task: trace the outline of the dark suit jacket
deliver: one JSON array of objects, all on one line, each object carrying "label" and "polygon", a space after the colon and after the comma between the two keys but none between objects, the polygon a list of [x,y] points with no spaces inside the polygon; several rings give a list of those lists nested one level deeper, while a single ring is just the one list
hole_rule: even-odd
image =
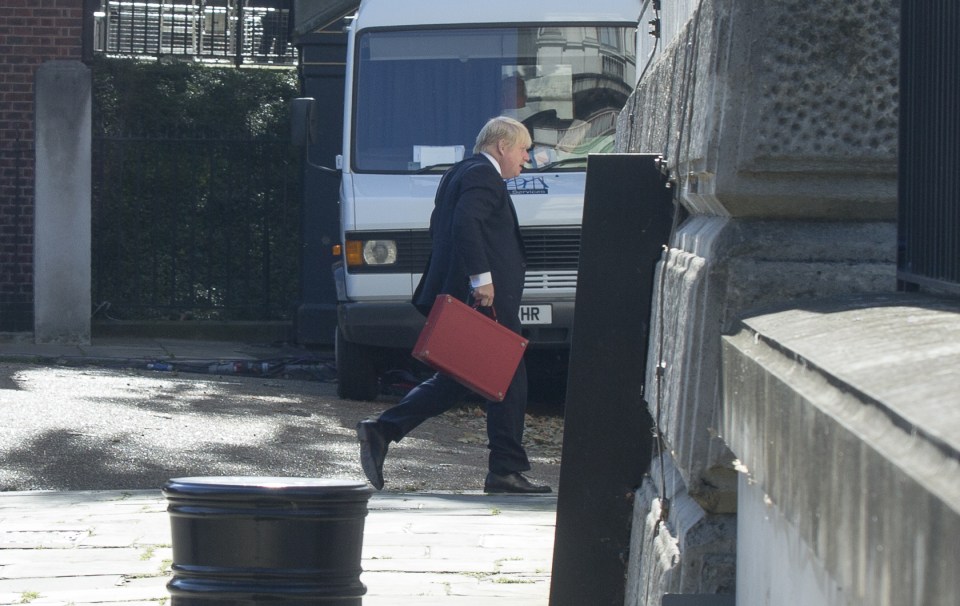
[{"label": "dark suit jacket", "polygon": [[431,259],[414,297],[414,304],[423,312],[428,312],[437,294],[449,294],[462,301],[468,301],[470,290],[470,276],[491,271],[495,291],[494,305],[499,323],[519,332],[520,328],[518,313],[524,284],[525,258],[516,212],[503,180],[493,164],[481,153],[461,161],[449,169],[442,179],[436,195],[430,226],[432,245]]}]

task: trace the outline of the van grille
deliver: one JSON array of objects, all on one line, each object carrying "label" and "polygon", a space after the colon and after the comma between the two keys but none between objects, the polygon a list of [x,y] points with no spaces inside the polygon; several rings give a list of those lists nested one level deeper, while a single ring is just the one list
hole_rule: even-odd
[{"label": "van grille", "polygon": [[521,228],[527,259],[527,273],[534,272],[572,271],[575,276],[579,263],[581,229],[577,227],[547,228]]},{"label": "van grille", "polygon": [[[581,230],[579,226],[566,227],[533,227],[521,229],[527,258],[526,289],[575,288],[579,257]],[[352,273],[421,273],[430,254],[431,243],[428,230],[400,230],[389,231],[351,232],[347,234],[348,239],[391,239],[397,242],[398,249],[397,262],[391,266],[351,268]]]}]

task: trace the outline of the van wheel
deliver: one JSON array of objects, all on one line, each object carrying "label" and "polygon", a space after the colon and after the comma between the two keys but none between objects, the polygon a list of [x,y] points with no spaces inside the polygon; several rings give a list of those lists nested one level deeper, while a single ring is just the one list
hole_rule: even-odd
[{"label": "van wheel", "polygon": [[336,333],[335,342],[335,359],[338,381],[337,394],[341,399],[362,400],[375,400],[379,394],[380,388],[375,362],[375,350],[371,347],[348,342],[338,326]]}]

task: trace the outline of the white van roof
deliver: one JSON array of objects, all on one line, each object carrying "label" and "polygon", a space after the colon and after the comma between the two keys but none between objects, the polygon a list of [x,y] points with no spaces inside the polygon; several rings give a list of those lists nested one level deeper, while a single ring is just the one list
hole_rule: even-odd
[{"label": "white van roof", "polygon": [[355,27],[360,28],[429,25],[441,25],[503,23],[582,22],[636,24],[639,16],[642,0],[537,0],[524,2],[515,0],[482,0],[465,2],[452,0],[363,0],[360,6]]}]

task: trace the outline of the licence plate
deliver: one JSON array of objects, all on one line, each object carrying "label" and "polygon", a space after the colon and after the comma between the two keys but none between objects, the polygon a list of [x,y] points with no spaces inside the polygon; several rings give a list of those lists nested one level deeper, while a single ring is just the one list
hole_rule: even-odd
[{"label": "licence plate", "polygon": [[525,325],[540,324],[552,324],[552,305],[521,305],[519,312],[521,323]]}]

